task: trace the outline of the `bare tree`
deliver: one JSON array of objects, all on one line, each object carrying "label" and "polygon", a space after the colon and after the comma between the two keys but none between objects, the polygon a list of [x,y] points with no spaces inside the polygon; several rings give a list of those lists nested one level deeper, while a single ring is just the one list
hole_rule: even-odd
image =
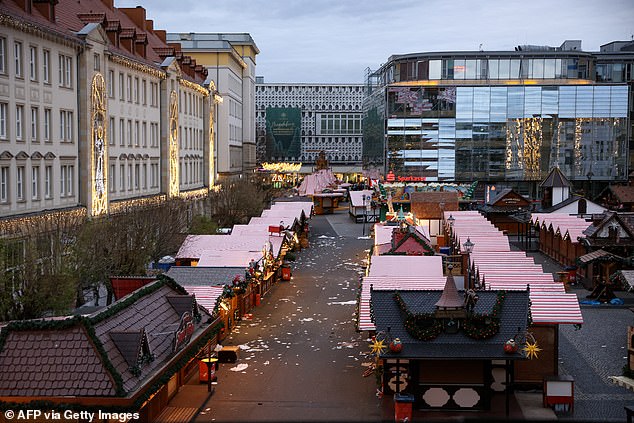
[{"label": "bare tree", "polygon": [[240,180],[225,183],[221,185],[219,190],[210,195],[212,214],[212,218],[217,221],[219,225],[223,227],[246,223],[250,217],[259,216],[266,205],[268,200],[266,191],[255,181]]}]

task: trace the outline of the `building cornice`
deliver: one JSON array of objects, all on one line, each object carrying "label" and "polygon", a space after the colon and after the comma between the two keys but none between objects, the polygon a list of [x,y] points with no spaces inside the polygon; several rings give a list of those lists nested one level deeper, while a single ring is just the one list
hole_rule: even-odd
[{"label": "building cornice", "polygon": [[209,97],[209,91],[202,86],[198,84],[182,78],[179,80],[179,84],[182,86],[193,90],[196,91],[205,97]]},{"label": "building cornice", "polygon": [[148,74],[159,79],[166,79],[167,75],[164,71],[160,70],[139,62],[130,59],[126,57],[121,56],[115,53],[114,53],[109,56],[110,61],[117,64],[124,66],[136,71]]},{"label": "building cornice", "polygon": [[0,9],[0,25],[9,27],[25,33],[31,34],[49,41],[57,42],[77,49],[82,49],[86,43],[78,38],[74,37],[71,35],[62,33],[36,23],[25,20],[25,19],[8,14],[6,10]]}]

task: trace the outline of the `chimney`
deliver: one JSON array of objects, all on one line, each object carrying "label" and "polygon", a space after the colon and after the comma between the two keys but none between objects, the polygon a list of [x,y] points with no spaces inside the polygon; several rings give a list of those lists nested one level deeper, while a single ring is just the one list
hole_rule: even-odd
[{"label": "chimney", "polygon": [[109,9],[114,10],[114,0],[101,0],[104,5],[109,8]]},{"label": "chimney", "polygon": [[35,7],[39,12],[41,14],[49,21],[55,23],[55,7],[59,0],[32,0],[32,2]]},{"label": "chimney", "polygon": [[166,37],[166,32],[165,30],[161,30],[155,29],[154,32],[155,35],[161,40],[163,44],[167,44]]},{"label": "chimney", "polygon": [[155,31],[154,30],[153,25],[153,20],[146,20],[145,25],[146,31],[151,32]]},{"label": "chimney", "polygon": [[140,56],[144,58],[146,58],[146,47],[148,43],[147,38],[147,34],[145,33],[137,33],[135,37],[134,44],[135,42],[135,53]]},{"label": "chimney", "polygon": [[142,6],[138,6],[134,8],[119,8],[117,9],[126,14],[132,21],[141,31],[139,32],[145,32],[146,14],[146,10]]}]

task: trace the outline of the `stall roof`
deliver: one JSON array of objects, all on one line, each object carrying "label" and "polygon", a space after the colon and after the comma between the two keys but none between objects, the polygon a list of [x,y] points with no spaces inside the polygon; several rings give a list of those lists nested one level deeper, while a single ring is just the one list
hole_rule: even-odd
[{"label": "stall roof", "polygon": [[283,241],[283,237],[275,236],[269,236],[268,234],[238,235],[188,235],[178,251],[176,258],[199,258],[210,253],[227,250],[238,251],[252,251],[261,252],[265,244],[269,242],[273,245],[273,253],[277,256],[281,248]]},{"label": "stall roof", "polygon": [[413,256],[391,255],[385,255],[383,256],[372,256],[370,261],[368,276],[408,276],[422,274],[430,276],[443,276],[442,256]]},{"label": "stall roof", "polygon": [[236,275],[244,277],[247,267],[216,267],[186,266],[172,266],[165,274],[170,277],[183,286],[208,286],[217,285],[221,286],[232,282]]},{"label": "stall roof", "polygon": [[197,303],[210,313],[212,313],[216,305],[218,300],[223,292],[223,286],[210,286],[188,285],[183,285],[183,286],[187,292],[194,295],[196,299]]},{"label": "stall roof", "polygon": [[[554,280],[552,273],[545,273],[538,266],[534,266],[526,257],[525,252],[499,251],[495,249],[495,238],[479,238],[480,234],[491,230],[491,224],[482,216],[475,212],[452,211],[444,213],[445,223],[451,214],[454,219],[453,227],[454,235],[463,242],[468,236],[475,245],[474,250],[470,256],[470,262],[486,289],[496,289],[502,286],[516,286],[520,289],[530,286],[531,312],[534,324],[579,324],[583,323],[581,311],[576,294],[566,294],[562,283]],[[579,228],[588,222],[575,216],[551,214],[533,214],[533,222],[548,222],[553,225],[568,222],[570,229],[574,228],[571,235]],[[484,244],[482,248],[478,249],[478,242]],[[517,266],[512,262],[520,262],[524,264]],[[556,307],[557,303],[561,303],[561,307]],[[508,245],[508,240],[504,245]]]},{"label": "stall roof", "polygon": [[257,261],[262,258],[262,251],[246,251],[226,250],[224,251],[217,251],[211,252],[200,257],[197,267],[246,267],[250,264],[251,260]]},{"label": "stall roof", "polygon": [[350,205],[352,207],[363,207],[371,204],[366,198],[366,204],[363,203],[363,195],[365,195],[371,199],[374,191],[370,190],[361,190],[359,191],[349,191]]}]

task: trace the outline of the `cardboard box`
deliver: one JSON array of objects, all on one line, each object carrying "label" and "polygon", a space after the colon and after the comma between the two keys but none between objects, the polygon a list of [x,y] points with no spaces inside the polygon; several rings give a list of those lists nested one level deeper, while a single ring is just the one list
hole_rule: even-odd
[{"label": "cardboard box", "polygon": [[218,352],[218,356],[219,362],[224,363],[234,363],[238,360],[239,356],[239,350],[240,350],[238,346],[223,346],[223,348]]}]

